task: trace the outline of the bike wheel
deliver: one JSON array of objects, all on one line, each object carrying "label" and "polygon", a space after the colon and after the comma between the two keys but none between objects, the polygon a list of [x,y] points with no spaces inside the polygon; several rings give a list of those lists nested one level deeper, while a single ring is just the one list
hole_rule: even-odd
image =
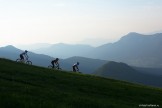
[{"label": "bike wheel", "polygon": [[31,65],[32,65],[32,62],[31,61],[27,61],[26,64]]}]

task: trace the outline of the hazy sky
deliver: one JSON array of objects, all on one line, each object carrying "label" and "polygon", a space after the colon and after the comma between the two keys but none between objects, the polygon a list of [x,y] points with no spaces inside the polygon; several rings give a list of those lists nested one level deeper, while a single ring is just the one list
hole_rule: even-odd
[{"label": "hazy sky", "polygon": [[88,43],[94,45],[98,45],[103,43],[113,42],[117,40],[122,36],[130,32],[147,33],[158,31],[162,30],[162,0],[0,0],[0,46],[5,45],[12,44],[16,44],[47,43],[57,43],[61,42],[66,43]]}]

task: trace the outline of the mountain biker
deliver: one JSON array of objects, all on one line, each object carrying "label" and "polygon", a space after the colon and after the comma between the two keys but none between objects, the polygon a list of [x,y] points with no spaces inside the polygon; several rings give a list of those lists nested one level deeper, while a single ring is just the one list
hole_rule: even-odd
[{"label": "mountain biker", "polygon": [[29,51],[25,50],[24,52],[20,54],[20,60],[24,61],[24,56],[27,60],[28,57],[27,52]]},{"label": "mountain biker", "polygon": [[59,62],[58,64],[59,58],[55,58],[57,59],[51,61],[52,67],[53,68],[55,68],[55,64],[59,69]]},{"label": "mountain biker", "polygon": [[79,67],[79,62],[75,63],[72,67],[73,67],[73,72],[79,71],[78,65]]}]

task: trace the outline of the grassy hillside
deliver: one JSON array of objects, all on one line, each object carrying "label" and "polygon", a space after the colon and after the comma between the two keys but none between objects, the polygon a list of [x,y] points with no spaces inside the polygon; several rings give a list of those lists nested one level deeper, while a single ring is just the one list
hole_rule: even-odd
[{"label": "grassy hillside", "polygon": [[42,68],[34,66],[30,66],[18,63],[13,62],[8,60],[0,59],[0,107],[3,108],[139,108],[139,104],[150,104],[162,106],[162,89],[146,87],[120,81],[93,76],[80,74],[76,73],[71,73],[60,71],[55,71],[50,69]]}]

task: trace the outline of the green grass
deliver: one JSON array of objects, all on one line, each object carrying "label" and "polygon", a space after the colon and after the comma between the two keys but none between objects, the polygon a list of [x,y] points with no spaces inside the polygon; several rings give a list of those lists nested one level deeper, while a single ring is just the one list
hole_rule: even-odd
[{"label": "green grass", "polygon": [[149,87],[138,85],[116,80],[103,78],[95,76],[69,72],[59,71],[33,66],[31,66],[11,61],[10,60],[0,59],[0,108],[139,108],[139,104],[154,104],[162,106],[162,89]]}]

